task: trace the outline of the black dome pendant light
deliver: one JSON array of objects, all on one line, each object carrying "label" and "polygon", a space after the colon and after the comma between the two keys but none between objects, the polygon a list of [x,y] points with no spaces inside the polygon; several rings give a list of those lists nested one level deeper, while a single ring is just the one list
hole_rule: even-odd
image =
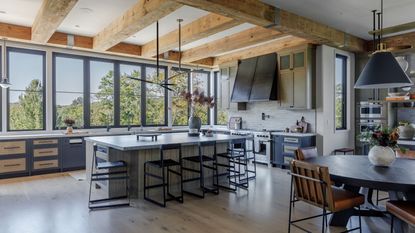
[{"label": "black dome pendant light", "polygon": [[[390,88],[394,88],[411,86],[414,84],[411,80],[403,70],[391,52],[386,50],[386,45],[381,42],[383,38],[382,29],[383,31],[383,0],[381,0],[381,12],[377,13],[378,19],[378,27],[379,31],[377,42],[376,39],[376,34],[373,34],[373,38],[374,50],[376,50],[371,57],[359,76],[358,80],[355,84],[354,88],[359,89],[369,89]],[[373,27],[375,30],[376,18],[376,10],[373,11]]]}]

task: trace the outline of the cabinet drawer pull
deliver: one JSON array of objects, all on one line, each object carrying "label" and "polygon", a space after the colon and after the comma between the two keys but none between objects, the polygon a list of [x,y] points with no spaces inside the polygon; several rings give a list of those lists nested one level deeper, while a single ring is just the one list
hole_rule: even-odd
[{"label": "cabinet drawer pull", "polygon": [[42,140],[38,141],[38,143],[52,143],[55,141],[49,140]]},{"label": "cabinet drawer pull", "polygon": [[51,165],[55,164],[52,162],[48,162],[50,163],[39,163],[39,166],[44,166]]},{"label": "cabinet drawer pull", "polygon": [[5,164],[4,167],[14,167],[19,166],[22,164]]},{"label": "cabinet drawer pull", "polygon": [[51,150],[47,150],[49,151],[40,151],[37,153],[41,154],[52,153],[55,151]]},{"label": "cabinet drawer pull", "polygon": [[4,149],[9,150],[22,148],[19,146],[11,146],[9,147],[4,147]]}]

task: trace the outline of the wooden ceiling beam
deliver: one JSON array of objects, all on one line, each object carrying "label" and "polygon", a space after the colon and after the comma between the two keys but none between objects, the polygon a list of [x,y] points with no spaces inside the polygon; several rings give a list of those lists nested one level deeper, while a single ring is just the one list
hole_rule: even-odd
[{"label": "wooden ceiling beam", "polygon": [[191,49],[186,50],[182,54],[182,62],[191,62],[199,60],[205,58],[209,57],[213,57],[219,54],[242,48],[281,37],[285,35],[283,33],[257,26],[253,28],[222,38]]},{"label": "wooden ceiling beam", "polygon": [[315,21],[292,13],[261,2],[257,0],[173,0],[179,3],[202,9],[214,13],[220,14],[237,20],[241,22],[246,22],[263,27],[272,29],[313,41],[318,43],[340,48],[350,51],[357,52],[361,52],[365,51],[365,40]]},{"label": "wooden ceiling beam", "polygon": [[73,8],[78,1],[79,0],[43,0],[42,4],[38,12],[31,29],[32,30],[31,37],[32,40],[39,43],[46,43],[56,31],[62,22],[69,13]]},{"label": "wooden ceiling beam", "polygon": [[[225,17],[217,14],[211,13],[183,26],[181,38],[182,42],[182,46],[195,41],[205,38],[209,36],[225,30],[236,26],[241,23],[231,18]],[[179,31],[175,30],[159,38],[159,43],[160,47],[159,48],[160,53],[163,53],[173,49],[178,48],[178,43]],[[143,45],[142,50],[142,55],[145,57],[151,57],[156,55],[156,40],[153,40]]]},{"label": "wooden ceiling beam", "polygon": [[226,63],[234,62],[238,60],[259,56],[270,53],[274,52],[278,52],[283,49],[297,46],[309,43],[310,42],[305,39],[292,36],[288,36],[283,38],[271,41],[270,42],[253,47],[239,51],[231,53],[221,56],[214,58],[214,66]]},{"label": "wooden ceiling beam", "polygon": [[174,11],[178,9],[182,5],[169,0],[139,0],[133,7],[128,10],[120,17],[105,28],[94,37],[93,42],[93,47],[95,50],[104,51],[112,47],[130,37],[141,30]]},{"label": "wooden ceiling beam", "polygon": [[[389,49],[395,51],[404,50],[410,48],[415,48],[415,32],[410,32],[408,33],[402,34],[394,36],[383,38],[382,43],[385,43],[388,50]],[[373,51],[373,41],[368,41],[367,44],[368,51],[374,52]]]}]

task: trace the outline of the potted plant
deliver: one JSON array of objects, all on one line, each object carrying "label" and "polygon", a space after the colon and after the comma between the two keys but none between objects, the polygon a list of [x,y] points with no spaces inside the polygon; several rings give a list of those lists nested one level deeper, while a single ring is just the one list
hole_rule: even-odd
[{"label": "potted plant", "polygon": [[180,96],[186,100],[189,103],[190,107],[189,128],[189,135],[192,136],[199,136],[199,134],[201,126],[201,118],[198,116],[196,116],[195,108],[197,105],[202,106],[206,106],[212,109],[215,105],[213,96],[206,96],[205,97],[204,92],[201,92],[197,89],[192,92],[194,93],[184,91],[180,93]]},{"label": "potted plant", "polygon": [[414,137],[415,131],[414,127],[409,122],[405,121],[401,121],[399,122],[398,131],[399,135],[401,139],[412,139]]},{"label": "potted plant", "polygon": [[65,123],[67,127],[66,132],[66,134],[72,134],[73,132],[73,126],[75,122],[73,119],[67,118],[64,120],[64,124]]},{"label": "potted plant", "polygon": [[397,142],[399,138],[398,130],[385,127],[386,128],[381,128],[372,132],[364,133],[359,137],[369,144],[371,148],[368,155],[368,158],[371,163],[376,166],[383,166],[387,167],[391,165],[394,161],[396,157],[394,149],[399,149]]}]

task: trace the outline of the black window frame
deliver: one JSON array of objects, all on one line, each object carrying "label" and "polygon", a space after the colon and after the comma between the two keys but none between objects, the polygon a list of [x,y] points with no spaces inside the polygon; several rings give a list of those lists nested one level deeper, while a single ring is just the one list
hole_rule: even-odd
[{"label": "black window frame", "polygon": [[8,76],[10,82],[12,82],[12,79],[10,79],[10,64],[9,53],[12,52],[31,54],[40,55],[42,56],[42,70],[43,74],[42,81],[42,112],[43,116],[42,123],[43,127],[40,129],[27,129],[11,130],[10,127],[10,88],[7,89],[7,129],[8,132],[39,131],[46,130],[46,51],[40,50],[31,49],[14,47],[8,47],[7,45],[6,50],[6,68]]},{"label": "black window frame", "polygon": [[[206,73],[207,75],[207,95],[210,96],[211,91],[211,87],[210,76],[211,72],[209,71],[201,70],[197,70],[195,71],[190,72],[193,73]],[[207,108],[207,123],[205,124],[202,122],[202,126],[203,125],[210,125],[211,121],[210,107],[208,105]],[[190,90],[193,91],[191,86],[189,85]],[[192,77],[190,74],[190,79],[192,79]],[[190,109],[190,106],[189,107]]]},{"label": "black window frame", "polygon": [[[347,76],[348,72],[347,71],[347,67],[348,57],[344,55],[340,54],[336,54],[335,59],[335,60],[340,59],[343,61],[342,64],[342,91],[343,89],[342,97],[343,101],[342,102],[342,125],[341,127],[337,127],[336,122],[337,122],[336,115],[336,95],[337,97],[336,88],[336,84],[334,89],[335,93],[335,97],[334,95],[335,101],[334,111],[335,113],[335,125],[336,131],[347,130],[348,125],[347,124],[347,94],[348,90],[347,83]],[[337,69],[337,65],[336,68],[334,69]]]},{"label": "black window frame", "polygon": [[[181,71],[184,72],[188,72],[187,75],[187,92],[190,92],[191,84],[191,74],[190,69],[182,68],[181,67]],[[189,123],[190,111],[190,104],[187,104],[188,108],[187,115],[187,123],[183,125],[173,124],[173,122],[172,121],[172,126],[187,126]],[[179,68],[177,67],[172,67],[171,70],[178,71],[179,71]],[[173,103],[173,98],[172,101]]]}]

